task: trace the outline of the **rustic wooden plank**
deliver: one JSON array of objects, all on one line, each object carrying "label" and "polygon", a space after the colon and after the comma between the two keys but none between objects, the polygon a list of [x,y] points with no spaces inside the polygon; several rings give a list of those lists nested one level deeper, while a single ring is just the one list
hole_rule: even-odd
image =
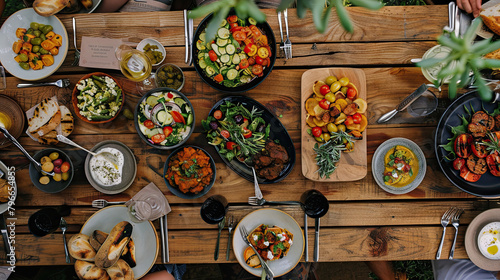
[{"label": "rustic wooden plank", "polygon": [[[441,237],[442,227],[437,225],[428,227],[412,226],[388,227],[356,227],[324,228],[320,229],[320,261],[324,262],[341,261],[395,260],[425,260],[434,259],[437,248]],[[170,263],[226,263],[225,258],[221,258],[217,261],[213,261],[213,251],[217,229],[196,231],[190,230],[169,230],[169,237]],[[22,234],[16,235],[16,252],[17,260],[16,265],[21,266],[30,265],[66,265],[63,247],[61,239],[62,235],[57,233],[38,238],[28,234]],[[460,230],[458,236],[455,254],[456,259],[467,258],[464,245],[465,230]],[[447,259],[453,238],[453,231],[448,231],[445,237],[442,258]],[[225,253],[228,235],[226,230],[221,234],[220,251]],[[314,233],[313,228],[309,228],[309,255],[313,255]],[[0,262],[5,263],[5,256],[2,246]],[[230,262],[236,262],[235,255],[231,253]],[[157,264],[162,260],[158,255]]]},{"label": "rustic wooden plank", "polygon": [[[321,226],[325,228],[330,227],[388,226],[430,226],[439,225],[441,216],[448,208],[453,206],[462,208],[465,212],[460,219],[461,225],[467,225],[480,213],[488,209],[500,207],[497,201],[458,200],[460,201],[438,200],[436,201],[415,201],[411,202],[393,201],[374,201],[370,202],[362,201],[350,202],[336,201],[330,203],[330,208],[327,214],[321,218]],[[214,229],[214,225],[207,224],[201,219],[199,205],[175,204],[168,216],[168,227],[172,230],[191,230]],[[64,217],[68,224],[68,233],[75,233],[80,231],[82,226],[90,216],[100,209],[91,208],[87,205],[86,207],[72,207],[70,216]],[[40,208],[21,208],[15,210],[16,234],[29,233],[28,225],[28,218]],[[230,206],[227,214],[240,220],[249,213],[263,207],[236,204],[229,200]],[[303,210],[298,206],[271,206],[267,205],[263,208],[279,209],[291,215],[303,228]],[[314,228],[314,219],[309,219],[308,226]],[[154,224],[159,229],[158,222]]]}]

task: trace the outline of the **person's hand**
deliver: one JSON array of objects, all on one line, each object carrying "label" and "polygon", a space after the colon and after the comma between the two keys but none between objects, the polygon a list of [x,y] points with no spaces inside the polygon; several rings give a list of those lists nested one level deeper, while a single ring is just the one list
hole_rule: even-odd
[{"label": "person's hand", "polygon": [[479,15],[480,11],[482,2],[482,0],[456,0],[457,6],[468,13],[472,13],[474,17],[480,16]]}]

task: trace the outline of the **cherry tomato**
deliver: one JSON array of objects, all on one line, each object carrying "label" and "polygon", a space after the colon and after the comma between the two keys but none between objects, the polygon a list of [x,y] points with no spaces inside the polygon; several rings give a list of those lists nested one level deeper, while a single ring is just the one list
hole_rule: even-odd
[{"label": "cherry tomato", "polygon": [[238,27],[238,23],[237,22],[233,22],[229,24],[230,28],[231,33],[232,32],[237,31],[239,31],[234,29],[237,27]]},{"label": "cherry tomato", "polygon": [[471,146],[473,139],[471,135],[465,133],[458,136],[457,137],[454,143],[454,150],[457,156],[463,158],[467,158],[471,153]]},{"label": "cherry tomato", "polygon": [[264,59],[263,60],[263,61],[262,65],[266,67],[270,65],[270,58],[269,57]]},{"label": "cherry tomato", "polygon": [[[471,146],[472,152],[479,158],[485,158],[488,154],[486,148],[486,146],[481,144],[481,141],[474,141]],[[487,139],[486,141],[488,141]]]},{"label": "cherry tomato", "polygon": [[149,129],[153,128],[155,126],[153,122],[151,120],[147,120],[144,122],[144,126]]},{"label": "cherry tomato", "polygon": [[215,81],[220,83],[221,82],[225,79],[223,78],[222,74],[219,74],[215,76],[214,79]]},{"label": "cherry tomato", "polygon": [[325,99],[321,99],[323,100],[319,101],[319,106],[323,109],[328,110],[329,108],[330,102]]},{"label": "cherry tomato", "polygon": [[346,120],[344,122],[345,125],[348,126],[353,124],[354,122],[354,121],[352,116],[347,116]]},{"label": "cherry tomato", "polygon": [[330,87],[328,85],[324,85],[320,87],[320,93],[323,95],[327,95],[325,94],[330,93]]},{"label": "cherry tomato", "polygon": [[252,73],[257,76],[262,74],[263,70],[263,67],[261,65],[257,64],[256,64],[252,66]]},{"label": "cherry tomato", "polygon": [[266,59],[265,58],[269,57],[269,53],[268,49],[264,47],[260,47],[258,50],[258,56],[262,58],[262,59]]},{"label": "cherry tomato", "polygon": [[171,92],[168,92],[167,95],[168,98],[172,99],[174,96]]},{"label": "cherry tomato", "polygon": [[475,182],[479,180],[481,176],[481,175],[476,174],[471,172],[465,165],[460,171],[460,176],[465,180],[469,182]]},{"label": "cherry tomato", "polygon": [[254,56],[257,52],[258,47],[254,44],[247,44],[244,49],[244,52],[247,53],[248,56]]},{"label": "cherry tomato", "polygon": [[70,170],[70,163],[68,162],[63,162],[61,165],[60,169],[62,173],[67,172]]},{"label": "cherry tomato", "polygon": [[210,50],[209,53],[209,57],[211,61],[216,61],[218,57],[214,50]]},{"label": "cherry tomato", "polygon": [[220,133],[222,137],[226,139],[230,138],[230,133],[226,130],[221,130]]},{"label": "cherry tomato", "polygon": [[213,115],[215,119],[219,120],[223,118],[223,114],[221,110],[216,110]]},{"label": "cherry tomato", "polygon": [[237,148],[237,144],[235,142],[229,141],[226,143],[226,148],[229,150],[233,150],[236,146]]},{"label": "cherry tomato", "polygon": [[165,126],[163,129],[163,134],[164,132],[165,137],[167,137],[173,132],[173,128],[169,126]]},{"label": "cherry tomato", "polygon": [[232,23],[237,22],[238,18],[236,15],[232,15],[228,17],[227,20],[228,22]]},{"label": "cherry tomato", "polygon": [[63,162],[63,160],[59,158],[60,159],[57,159],[52,162],[54,166],[61,166]]},{"label": "cherry tomato", "polygon": [[353,118],[353,122],[356,124],[358,124],[362,121],[362,117],[360,113],[356,113],[351,117]]},{"label": "cherry tomato", "polygon": [[243,128],[243,134],[244,138],[250,138],[252,135],[252,131],[246,128]]},{"label": "cherry tomato", "polygon": [[235,31],[233,34],[233,38],[238,41],[243,41],[247,38],[246,34],[242,31]]},{"label": "cherry tomato", "polygon": [[257,62],[256,61],[254,58],[250,57],[249,59],[248,57],[248,61],[249,65],[253,65]]},{"label": "cherry tomato", "polygon": [[176,111],[172,111],[170,112],[172,116],[174,121],[178,123],[182,123],[185,124],[185,120],[181,113],[180,113]]},{"label": "cherry tomato", "polygon": [[347,98],[351,99],[351,100],[355,98],[357,95],[357,91],[353,88],[348,88],[347,91]]},{"label": "cherry tomato", "polygon": [[461,158],[456,158],[453,162],[453,168],[456,170],[461,170],[465,165],[465,159]]},{"label": "cherry tomato", "polygon": [[158,144],[164,141],[166,137],[165,136],[164,134],[157,134],[153,136],[152,135],[151,140],[154,142],[152,143]]},{"label": "cherry tomato", "polygon": [[500,157],[498,153],[496,152],[493,154],[491,154],[486,157],[486,161],[489,169],[492,175],[499,177],[500,177]]},{"label": "cherry tomato", "polygon": [[321,128],[322,127],[315,127],[313,128],[312,129],[312,133],[314,137],[319,137],[321,136],[323,132]]},{"label": "cherry tomato", "polygon": [[263,64],[263,60],[264,61],[261,57],[257,56],[256,58],[255,56],[255,63],[261,65]]},{"label": "cherry tomato", "polygon": [[239,64],[240,69],[244,69],[249,67],[249,64],[247,59],[242,59],[240,63]]}]

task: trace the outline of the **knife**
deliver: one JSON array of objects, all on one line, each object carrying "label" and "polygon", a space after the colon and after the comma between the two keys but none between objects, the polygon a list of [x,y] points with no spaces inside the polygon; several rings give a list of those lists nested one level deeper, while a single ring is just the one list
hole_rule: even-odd
[{"label": "knife", "polygon": [[10,242],[9,242],[7,226],[5,220],[5,218],[3,214],[0,214],[0,232],[1,232],[4,243],[4,245],[5,251],[7,256],[10,256],[12,252],[11,249]]},{"label": "knife", "polygon": [[377,123],[383,123],[388,121],[398,113],[404,110],[424,93],[428,88],[427,84],[422,84],[420,87],[402,101],[397,107],[397,108],[387,113],[380,117],[377,121]]},{"label": "knife", "polygon": [[165,263],[169,262],[169,258],[168,241],[168,230],[167,219],[167,215],[163,215],[165,216],[160,217],[160,226],[162,242],[162,262]]}]

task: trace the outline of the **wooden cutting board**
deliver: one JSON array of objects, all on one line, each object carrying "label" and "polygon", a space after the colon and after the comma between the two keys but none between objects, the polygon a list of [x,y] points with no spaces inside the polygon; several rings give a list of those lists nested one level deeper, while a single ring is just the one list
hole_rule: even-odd
[{"label": "wooden cutting board", "polygon": [[367,150],[366,129],[363,133],[363,140],[355,140],[355,147],[353,152],[347,153],[343,152],[335,172],[330,175],[330,178],[320,178],[315,158],[315,154],[313,148],[317,141],[306,131],[311,128],[306,124],[306,118],[307,112],[305,108],[305,102],[313,94],[313,85],[315,81],[320,80],[325,81],[327,77],[331,75],[335,76],[339,79],[342,77],[348,77],[351,82],[358,88],[358,96],[366,100],[367,93],[366,88],[366,77],[364,71],[360,69],[348,68],[319,68],[309,70],[303,73],[301,81],[301,143],[302,165],[302,172],[305,177],[311,180],[315,181],[334,182],[359,180],[365,177],[367,173]]}]

